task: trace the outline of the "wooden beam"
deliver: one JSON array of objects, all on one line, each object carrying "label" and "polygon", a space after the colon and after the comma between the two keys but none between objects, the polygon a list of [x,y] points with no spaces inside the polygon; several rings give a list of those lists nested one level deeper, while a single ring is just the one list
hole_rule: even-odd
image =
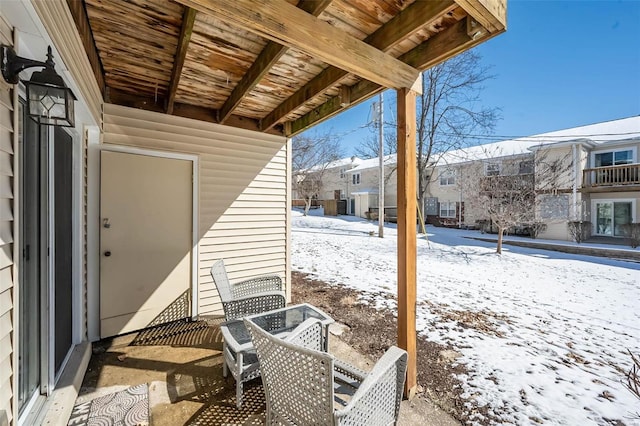
[{"label": "wooden beam", "polygon": [[[136,95],[116,89],[108,88],[106,102],[109,103],[161,113],[166,112],[163,106],[165,103],[165,98],[160,98],[156,99],[152,96],[144,96]],[[218,115],[218,110],[176,102],[175,101],[172,115],[213,123],[220,124],[217,119]],[[260,131],[258,120],[232,115],[224,125],[255,131]],[[283,135],[282,128],[274,128],[268,133],[279,135]]]},{"label": "wooden beam", "polygon": [[104,69],[95,42],[86,10],[84,1],[67,0],[67,4],[72,15],[82,42],[84,48],[92,68],[103,98],[104,97],[106,88],[104,76]]},{"label": "wooden beam", "polygon": [[[348,90],[348,97],[350,102],[348,106],[343,104],[342,99],[340,95],[333,97],[326,102],[312,110],[303,116],[291,122],[291,133],[286,136],[293,136],[317,124],[334,116],[346,108],[352,107],[385,89],[384,87],[372,82],[364,80],[350,87],[347,87],[343,90]],[[343,91],[343,96],[346,96]]]},{"label": "wooden beam", "polygon": [[[392,19],[363,41],[385,52],[393,48],[406,37],[432,24],[443,15],[447,13],[457,5],[451,0],[437,2],[417,1],[402,11]],[[302,105],[307,101],[321,94],[348,75],[344,70],[330,66],[283,102],[262,120],[262,127],[265,132],[287,115]]]},{"label": "wooden beam", "polygon": [[397,113],[398,119],[397,136],[398,140],[397,171],[397,198],[398,258],[398,346],[408,352],[407,373],[404,392],[406,397],[410,399],[414,397],[417,387],[416,298],[416,281],[417,277],[416,260],[416,212],[417,208],[416,195],[416,94],[408,89],[399,89],[397,93]]},{"label": "wooden beam", "polygon": [[[270,40],[240,81],[234,88],[229,97],[220,109],[220,122],[224,123],[246,95],[257,85],[273,66],[289,48],[281,45]],[[312,0],[304,0],[297,7],[314,16],[320,15],[330,4],[332,0],[324,0],[320,1]]]},{"label": "wooden beam", "polygon": [[[399,58],[416,68],[422,70],[427,69],[444,61],[487,40],[497,34],[485,34],[481,37],[474,39],[467,32],[467,17],[427,40]],[[302,116],[292,122],[292,136],[301,132],[316,124],[337,114],[343,108],[335,97]],[[385,88],[377,84],[366,80],[351,86],[350,100],[352,105],[364,101]],[[265,128],[264,119],[261,127]]]},{"label": "wooden beam", "polygon": [[470,36],[467,31],[467,18],[457,22],[450,27],[435,35],[410,51],[401,56],[400,59],[422,70],[430,68],[484,41],[486,41],[487,37],[479,37],[475,39]]},{"label": "wooden beam", "polygon": [[178,0],[179,2],[205,13],[227,19],[258,35],[286,46],[300,50],[327,63],[384,86],[394,88],[413,87],[419,76],[419,71],[333,26],[301,10],[284,0]]},{"label": "wooden beam", "polygon": [[171,114],[173,111],[176,93],[181,75],[192,33],[197,11],[186,6],[183,15],[181,30],[174,60],[173,66],[166,104],[166,113]]},{"label": "wooden beam", "polygon": [[506,0],[455,0],[465,11],[491,33],[499,33],[505,31],[507,23],[506,10]]}]

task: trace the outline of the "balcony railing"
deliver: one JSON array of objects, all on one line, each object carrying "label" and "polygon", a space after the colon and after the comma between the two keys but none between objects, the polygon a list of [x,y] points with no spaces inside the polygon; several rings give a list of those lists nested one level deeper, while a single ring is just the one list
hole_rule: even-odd
[{"label": "balcony railing", "polygon": [[623,186],[624,185],[640,185],[640,164],[628,164],[626,165],[622,165],[602,167],[583,170],[583,187]]}]

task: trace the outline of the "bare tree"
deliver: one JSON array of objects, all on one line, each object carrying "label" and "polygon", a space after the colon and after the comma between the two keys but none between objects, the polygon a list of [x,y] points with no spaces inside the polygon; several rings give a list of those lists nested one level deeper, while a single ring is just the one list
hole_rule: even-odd
[{"label": "bare tree", "polygon": [[[361,141],[359,145],[355,149],[355,154],[363,159],[378,157],[379,153],[379,139],[377,125],[372,127],[372,134]],[[397,154],[397,139],[395,127],[385,125],[384,132],[384,155]]]},{"label": "bare tree", "polygon": [[479,134],[486,134],[492,131],[499,116],[499,109],[480,107],[480,94],[486,81],[492,78],[488,67],[481,65],[481,56],[472,51],[467,51],[431,68],[422,74],[422,94],[417,100],[417,122],[416,143],[418,175],[418,197],[419,205],[423,205],[429,182],[435,154],[440,154],[469,145],[474,140],[468,135]]},{"label": "bare tree", "polygon": [[497,253],[501,253],[504,233],[508,230],[517,227],[525,228],[537,234],[542,227],[538,217],[555,218],[560,221],[566,221],[569,214],[569,197],[557,192],[562,183],[562,176],[570,167],[570,156],[549,156],[547,151],[539,150],[534,154],[516,157],[501,157],[499,153],[484,153],[485,160],[478,160],[458,166],[460,181],[465,200],[465,207],[488,217],[498,232]]},{"label": "bare tree", "polygon": [[294,137],[292,141],[292,185],[298,196],[305,201],[304,216],[308,214],[313,199],[318,197],[322,189],[322,179],[325,172],[332,162],[338,160],[341,156],[340,146],[337,138],[330,133],[320,134],[317,133],[312,135],[305,134]]}]

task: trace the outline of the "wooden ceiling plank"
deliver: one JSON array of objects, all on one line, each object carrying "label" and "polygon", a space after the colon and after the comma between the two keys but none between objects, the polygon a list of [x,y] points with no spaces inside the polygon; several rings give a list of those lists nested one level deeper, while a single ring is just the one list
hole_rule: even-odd
[{"label": "wooden ceiling plank", "polygon": [[430,25],[436,20],[456,7],[456,3],[452,0],[446,0],[437,2],[426,2],[418,1],[402,11],[377,31],[370,35],[365,41],[373,46],[377,46],[386,51],[393,46],[388,46],[389,40],[393,41],[393,45],[413,35],[423,28]]},{"label": "wooden ceiling plank", "polygon": [[167,114],[171,114],[173,111],[176,93],[180,79],[193,29],[196,14],[196,10],[188,7],[185,7],[182,24],[173,66],[165,111]]},{"label": "wooden ceiling plank", "polygon": [[179,2],[208,14],[223,16],[270,40],[301,50],[330,64],[387,87],[397,88],[412,87],[419,76],[419,71],[315,17],[282,0],[178,0]]},{"label": "wooden ceiling plank", "polygon": [[[421,29],[429,26],[443,15],[448,12],[456,6],[453,0],[437,2],[427,2],[419,1],[412,4],[383,26],[363,41],[383,51],[387,51],[395,47],[398,43]],[[324,92],[336,84],[348,74],[345,70],[330,66],[283,102],[262,120],[261,124],[264,131],[268,130],[290,113],[302,105],[307,101]]]},{"label": "wooden ceiling plank", "polygon": [[[496,35],[496,33],[474,39],[467,33],[467,17],[449,28],[433,36],[417,47],[398,58],[418,69],[427,69],[479,44]],[[333,116],[342,110],[339,96],[337,96],[292,122],[291,128],[292,134],[287,136],[292,136],[305,130],[312,126]],[[361,102],[385,88],[370,81],[364,80],[350,87],[350,97],[351,105]]]},{"label": "wooden ceiling plank", "polygon": [[[220,123],[224,123],[246,95],[255,87],[289,48],[281,45],[270,40],[241,80],[234,88],[231,94],[219,111],[220,115],[219,119]],[[319,16],[331,3],[332,0],[304,0],[297,7],[314,16]]]},{"label": "wooden ceiling plank", "polygon": [[84,3],[71,0],[67,0],[67,4],[75,21],[76,27],[81,37],[84,48],[89,60],[102,95],[104,98],[105,88],[104,69],[97,49]]}]

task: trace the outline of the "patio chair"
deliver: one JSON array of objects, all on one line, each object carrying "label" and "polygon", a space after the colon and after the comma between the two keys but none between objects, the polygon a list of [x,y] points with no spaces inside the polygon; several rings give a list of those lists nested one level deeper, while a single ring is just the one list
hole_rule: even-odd
[{"label": "patio chair", "polygon": [[211,275],[219,293],[222,303],[226,321],[241,318],[248,315],[255,314],[271,310],[282,308],[286,305],[286,298],[281,277],[274,275],[257,277],[242,281],[232,285],[229,281],[225,268],[224,261],[221,259],[215,262],[211,268]]},{"label": "patio chair", "polygon": [[258,356],[266,400],[266,424],[307,425],[388,425],[397,423],[406,372],[407,353],[394,345],[386,352],[368,374],[336,359],[330,354],[319,350],[322,346],[322,325],[317,319],[308,319],[284,339],[276,337],[263,330],[249,319],[244,319],[246,326],[249,331]]},{"label": "patio chair", "polygon": [[[224,260],[219,259],[212,266],[210,272],[219,293],[222,303],[226,321],[237,319],[247,316],[285,307],[286,303],[286,298],[281,278],[275,275],[252,278],[232,285],[227,276]],[[230,369],[236,383],[237,408],[241,407],[242,402],[243,384],[260,376],[257,358],[254,351],[243,356],[239,356],[223,342],[223,377],[227,377]]]}]

